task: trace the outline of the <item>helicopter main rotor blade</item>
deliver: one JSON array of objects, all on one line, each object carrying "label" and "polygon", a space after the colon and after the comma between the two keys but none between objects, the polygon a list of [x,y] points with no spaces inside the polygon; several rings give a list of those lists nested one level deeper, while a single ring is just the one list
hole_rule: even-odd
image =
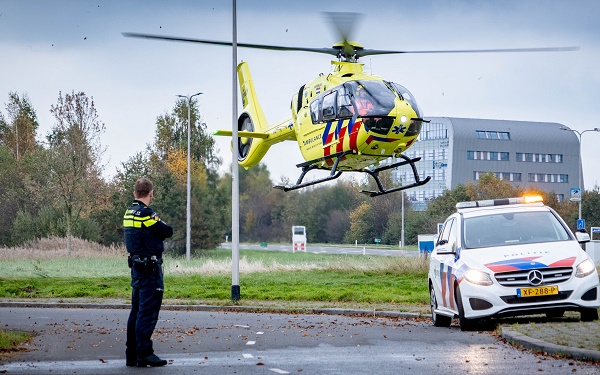
[{"label": "helicopter main rotor blade", "polygon": [[344,51],[346,55],[354,55],[355,47],[351,41],[350,42],[352,32],[355,31],[358,26],[359,22],[363,15],[359,13],[343,12],[323,12],[323,16],[328,20],[327,24],[332,27],[337,38],[342,41],[338,44]]},{"label": "helicopter main rotor blade", "polygon": [[[183,42],[207,44],[225,46],[232,46],[231,42],[192,38],[188,38],[173,36],[150,34],[127,32],[121,34],[126,37],[160,40]],[[333,55],[337,55],[338,50],[333,48],[319,48],[297,47],[292,47],[268,45],[257,44],[237,43],[237,47],[285,51],[290,51],[313,52]]]},{"label": "helicopter main rotor blade", "polygon": [[[492,53],[515,52],[549,52],[576,51],[581,48],[577,46],[569,46],[567,47],[518,48],[490,49],[454,50],[417,50],[409,51],[387,50],[365,49],[360,48],[353,51],[357,58],[372,55],[397,54],[424,54],[447,53]],[[125,32],[121,34],[126,37],[182,42],[197,43],[225,46],[232,46],[231,42],[212,40],[161,35],[129,32]],[[284,51],[291,51],[310,52],[326,54],[337,56],[340,52],[340,48],[323,48],[295,47],[257,44],[237,43],[237,47]],[[348,40],[344,39],[342,48],[345,49],[351,45]]]},{"label": "helicopter main rotor blade", "polygon": [[423,54],[446,53],[492,53],[515,52],[551,52],[572,51],[576,51],[581,48],[578,46],[568,46],[566,47],[552,47],[530,48],[516,48],[494,49],[484,49],[462,50],[428,50],[404,51],[384,50],[364,49],[356,51],[358,57],[362,57],[372,55],[395,54]]},{"label": "helicopter main rotor blade", "polygon": [[337,37],[343,40],[348,40],[351,38],[351,34],[357,26],[363,14],[358,13],[342,12],[323,12],[324,17],[330,22],[327,23],[333,27]]}]

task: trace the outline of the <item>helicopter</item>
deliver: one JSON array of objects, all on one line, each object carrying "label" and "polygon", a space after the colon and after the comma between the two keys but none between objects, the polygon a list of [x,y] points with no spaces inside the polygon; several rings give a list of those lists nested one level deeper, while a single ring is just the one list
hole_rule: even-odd
[{"label": "helicopter", "polygon": [[[364,172],[373,178],[377,186],[377,190],[364,190],[360,192],[372,197],[420,186],[429,182],[431,177],[420,178],[416,164],[421,157],[410,158],[403,153],[412,146],[419,135],[424,121],[423,114],[413,95],[402,85],[365,72],[358,58],[373,55],[417,53],[462,53],[574,51],[579,47],[518,48],[500,49],[407,51],[367,49],[359,43],[349,39],[349,35],[360,14],[354,13],[326,13],[342,40],[329,48],[291,47],[257,44],[237,43],[237,47],[285,51],[300,51],[333,55],[337,59],[331,61],[331,70],[300,86],[291,99],[291,118],[269,125],[258,101],[248,62],[241,62],[237,67],[238,77],[243,109],[238,118],[238,164],[248,170],[259,163],[272,145],[285,141],[296,141],[305,162],[295,165],[302,170],[295,184],[272,186],[286,192],[337,179],[345,172]],[[408,165],[413,173],[414,183],[385,189],[379,177],[379,172]],[[232,46],[231,42],[151,34],[126,32],[122,36],[138,38],[228,46]],[[304,182],[305,176],[312,170],[328,170],[330,175]],[[218,136],[232,136],[232,130],[218,130],[212,133]],[[380,163],[392,157],[402,160],[389,163]]]}]

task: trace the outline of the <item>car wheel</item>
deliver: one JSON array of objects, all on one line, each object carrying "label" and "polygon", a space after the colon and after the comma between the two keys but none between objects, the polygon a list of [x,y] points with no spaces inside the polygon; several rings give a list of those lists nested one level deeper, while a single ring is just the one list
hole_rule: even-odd
[{"label": "car wheel", "polygon": [[458,310],[459,314],[459,322],[461,331],[472,331],[477,329],[479,325],[479,319],[470,319],[465,317],[463,305],[462,298],[459,287],[456,287],[455,296]]},{"label": "car wheel", "polygon": [[443,315],[437,314],[435,311],[438,307],[436,295],[434,289],[432,285],[430,285],[430,299],[431,317],[433,325],[437,327],[449,327],[451,324],[451,317]]},{"label": "car wheel", "polygon": [[594,321],[599,320],[598,309],[594,308],[585,308],[580,311],[580,320],[585,322]]}]

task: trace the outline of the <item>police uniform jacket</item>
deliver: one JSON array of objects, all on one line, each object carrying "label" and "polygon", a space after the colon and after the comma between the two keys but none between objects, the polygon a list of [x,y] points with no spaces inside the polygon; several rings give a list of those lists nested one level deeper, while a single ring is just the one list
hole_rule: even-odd
[{"label": "police uniform jacket", "polygon": [[151,256],[161,257],[164,250],[164,240],[172,236],[174,230],[168,225],[161,221],[153,209],[138,200],[134,200],[132,204],[126,211],[123,220],[125,243],[128,252],[132,255],[137,255],[150,257]]}]

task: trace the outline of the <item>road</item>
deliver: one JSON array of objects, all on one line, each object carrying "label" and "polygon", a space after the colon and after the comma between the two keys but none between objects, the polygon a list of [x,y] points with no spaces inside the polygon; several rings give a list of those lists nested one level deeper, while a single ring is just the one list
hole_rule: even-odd
[{"label": "road", "polygon": [[[417,257],[419,256],[419,252],[414,250],[388,249],[371,248],[360,246],[339,245],[335,246],[315,246],[309,244],[306,251],[310,253],[321,254],[340,254],[363,255],[394,256]],[[249,249],[271,251],[292,252],[292,244],[280,245],[282,244],[262,246],[255,244],[239,244],[239,248],[247,250]],[[231,243],[227,242],[220,245],[221,248],[231,249]]]},{"label": "road", "polygon": [[0,327],[35,332],[36,336],[25,351],[0,361],[0,373],[17,374],[120,374],[149,371],[153,374],[344,374],[404,374],[418,375],[470,373],[475,374],[495,374],[524,373],[563,374],[567,373],[598,374],[598,368],[590,364],[539,356],[517,349],[484,332],[463,332],[455,325],[449,328],[434,328],[428,322],[387,318],[300,314],[296,315],[232,312],[162,311],[155,335],[154,347],[157,353],[170,363],[165,367],[146,370],[125,367],[124,360],[125,324],[128,313],[125,309],[0,308]]}]

